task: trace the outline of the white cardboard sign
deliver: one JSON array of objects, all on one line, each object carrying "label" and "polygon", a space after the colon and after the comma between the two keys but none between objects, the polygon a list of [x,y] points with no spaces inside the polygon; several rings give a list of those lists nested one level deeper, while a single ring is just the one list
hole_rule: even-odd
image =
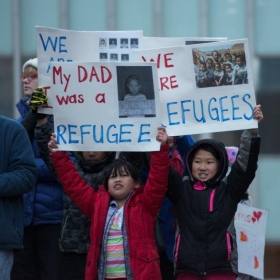
[{"label": "white cardboard sign", "polygon": [[[155,49],[134,51],[133,55],[134,61],[156,62],[158,70],[161,110],[161,119],[162,125],[166,127],[169,135],[178,135],[208,133],[223,131],[238,130],[257,127],[257,121],[253,120],[253,109],[256,104],[255,95],[253,84],[250,58],[247,38],[243,40],[225,41],[203,44]],[[216,72],[215,81],[210,84],[205,83],[199,84],[197,77],[203,77],[205,71],[199,71],[201,66],[209,58],[214,60],[213,52],[219,52],[220,68],[226,65],[225,54],[229,52],[234,60],[230,63],[232,74],[235,73],[235,77],[234,81],[226,85],[222,83],[218,85],[216,81],[219,77],[221,71],[213,71],[213,77]],[[238,67],[244,70],[238,77]],[[241,55],[243,61],[240,67],[238,65]]]},{"label": "white cardboard sign", "polygon": [[239,202],[237,210],[235,214],[234,221],[236,231],[236,235],[238,254],[238,272],[246,274],[253,276],[257,278],[264,279],[264,259],[265,237],[266,226],[268,214],[267,210],[260,209],[241,204]]},{"label": "white cardboard sign", "polygon": [[[157,129],[160,125],[160,115],[156,63],[123,63],[83,62],[61,63],[51,63],[51,81],[50,85],[53,90],[54,115],[56,139],[60,150],[85,151],[152,151],[159,150],[160,144],[156,139]],[[138,85],[138,94],[131,94],[127,89],[131,82]]]},{"label": "white cardboard sign", "polygon": [[50,62],[62,62],[89,61],[116,62],[124,62],[131,61],[132,50],[140,48],[142,44],[143,35],[143,31],[77,31],[43,27],[36,27],[38,66],[39,87],[40,86],[44,87],[49,99],[48,106],[44,106],[43,108],[39,108],[39,112],[48,114],[52,114],[53,100],[53,90],[50,86],[51,80],[50,72],[51,68]]}]

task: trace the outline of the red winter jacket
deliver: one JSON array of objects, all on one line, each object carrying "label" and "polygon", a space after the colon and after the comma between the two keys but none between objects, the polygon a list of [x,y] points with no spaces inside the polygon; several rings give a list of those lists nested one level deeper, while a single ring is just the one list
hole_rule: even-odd
[{"label": "red winter jacket", "polygon": [[172,149],[171,152],[172,153],[170,159],[170,166],[172,166],[181,176],[182,178],[184,175],[184,165],[181,157],[177,149]]},{"label": "red winter jacket", "polygon": [[[154,236],[154,226],[157,214],[163,201],[167,189],[169,156],[168,158],[169,145],[161,146],[161,152],[152,152],[149,176],[146,185],[138,188],[134,191],[126,203],[124,211],[125,223],[129,243],[130,261],[130,266],[132,270],[134,280],[144,280],[149,279],[158,280],[162,279],[160,271],[159,258]],[[61,182],[66,192],[84,214],[91,219],[90,237],[91,243],[87,258],[86,273],[85,280],[92,280],[96,278],[98,270],[98,260],[102,243],[103,232],[109,206],[110,196],[103,186],[100,186],[99,191],[95,192],[80,176],[68,156],[65,152],[56,152],[51,155],[52,161]]]}]

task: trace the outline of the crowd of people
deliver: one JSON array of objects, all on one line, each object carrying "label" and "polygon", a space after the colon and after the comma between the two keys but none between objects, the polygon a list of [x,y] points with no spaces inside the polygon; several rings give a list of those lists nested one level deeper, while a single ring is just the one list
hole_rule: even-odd
[{"label": "crowd of people", "polygon": [[233,57],[233,56],[230,52],[226,52],[223,56],[217,51],[212,51],[212,56],[198,56],[196,52],[193,52],[193,57],[194,69],[196,85],[199,88],[211,87],[216,86],[222,86],[244,84],[248,84],[248,80],[247,69],[246,65],[245,56],[240,54]]},{"label": "crowd of people", "polygon": [[[229,230],[238,204],[248,198],[247,190],[255,176],[260,146],[260,138],[257,129],[248,129],[242,133],[239,147],[233,160],[229,158],[228,151],[223,143],[212,139],[195,140],[189,135],[169,137],[164,127],[158,127],[156,140],[160,142],[160,150],[153,152],[111,152],[89,151],[71,152],[59,151],[53,127],[53,116],[38,113],[37,106],[47,104],[47,98],[42,88],[38,88],[37,57],[27,61],[23,66],[22,80],[25,98],[18,102],[17,107],[21,116],[16,121],[0,116],[1,137],[0,142],[0,221],[1,225],[0,246],[0,279],[7,280],[27,279],[31,280],[134,279],[144,280],[201,279],[207,280],[218,279],[236,279],[239,271],[235,269],[238,255],[232,250],[235,245],[234,233]],[[138,94],[141,83],[133,76],[126,84],[130,91],[127,96]],[[256,105],[253,112],[254,119],[260,122],[263,118],[260,104]],[[233,161],[229,174],[228,166]]]}]

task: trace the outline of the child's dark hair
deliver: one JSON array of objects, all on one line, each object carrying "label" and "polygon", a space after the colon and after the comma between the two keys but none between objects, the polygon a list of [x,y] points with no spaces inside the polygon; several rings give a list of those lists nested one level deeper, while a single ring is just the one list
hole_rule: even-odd
[{"label": "child's dark hair", "polygon": [[212,57],[215,51],[216,52],[219,58],[220,56],[221,58],[221,54],[216,50],[213,50],[212,53]]},{"label": "child's dark hair", "polygon": [[215,62],[217,63],[214,63],[214,69],[217,65],[218,66],[221,68],[221,64],[219,62]]},{"label": "child's dark hair", "polygon": [[104,185],[107,191],[108,189],[108,182],[111,176],[116,176],[122,172],[123,170],[129,174],[135,182],[141,182],[140,171],[137,167],[127,161],[120,159],[116,159],[110,166],[107,170],[104,179]]},{"label": "child's dark hair", "polygon": [[235,58],[236,61],[238,57],[239,58],[242,60],[243,63],[245,60],[245,59],[243,55],[237,55]]},{"label": "child's dark hair", "polygon": [[232,70],[232,65],[229,63],[224,63],[225,66],[229,66]]},{"label": "child's dark hair", "polygon": [[132,74],[128,76],[126,80],[126,84],[127,84],[132,80],[137,80],[140,84],[141,82],[139,76],[135,74]]},{"label": "child's dark hair", "polygon": [[219,162],[220,158],[220,155],[218,151],[210,145],[208,144],[201,144],[203,145],[199,145],[192,153],[193,157],[194,157],[196,153],[200,150],[205,150],[203,151],[210,152]]},{"label": "child's dark hair", "polygon": [[211,58],[207,58],[206,60],[206,64],[208,62],[212,62],[213,64],[213,59]]}]

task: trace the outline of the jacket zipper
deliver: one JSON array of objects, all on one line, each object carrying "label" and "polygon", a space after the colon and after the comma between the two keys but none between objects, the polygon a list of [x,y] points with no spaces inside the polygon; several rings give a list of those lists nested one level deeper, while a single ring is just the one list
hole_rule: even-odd
[{"label": "jacket zipper", "polygon": [[177,237],[176,241],[175,252],[174,258],[176,261],[177,263],[178,259],[178,254],[180,242],[180,233]]},{"label": "jacket zipper", "polygon": [[215,190],[214,188],[211,192],[210,197],[209,207],[209,211],[212,212],[214,209],[214,202]]},{"label": "jacket zipper", "polygon": [[228,260],[232,259],[231,258],[232,248],[230,238],[230,233],[228,232],[226,232],[227,247],[228,254],[227,259]]}]

